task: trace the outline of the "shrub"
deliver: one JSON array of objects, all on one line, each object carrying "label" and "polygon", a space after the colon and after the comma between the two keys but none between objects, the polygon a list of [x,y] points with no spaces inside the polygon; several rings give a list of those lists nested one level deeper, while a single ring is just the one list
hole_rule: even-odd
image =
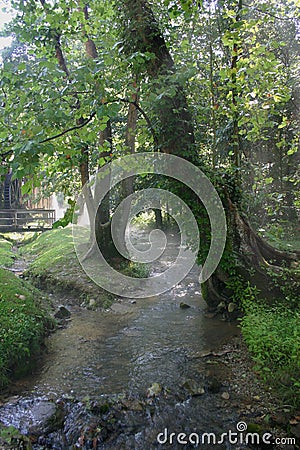
[{"label": "shrub", "polygon": [[271,307],[260,303],[253,303],[250,307],[249,304],[244,316],[241,320],[241,325],[243,336],[256,364],[256,368],[261,374],[266,381],[270,381],[279,389],[281,394],[287,399],[298,405],[300,401],[300,360],[299,356],[300,352],[300,312],[292,310],[280,304]]}]

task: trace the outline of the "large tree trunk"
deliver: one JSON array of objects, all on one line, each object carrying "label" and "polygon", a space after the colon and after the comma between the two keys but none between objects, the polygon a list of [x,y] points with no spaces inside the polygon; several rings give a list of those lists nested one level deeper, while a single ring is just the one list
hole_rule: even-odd
[{"label": "large tree trunk", "polygon": [[[183,87],[173,80],[172,76],[175,71],[175,66],[157,22],[146,0],[123,0],[120,2],[124,17],[123,23],[124,31],[125,51],[129,53],[140,52],[149,52],[156,56],[145,63],[145,69],[149,77],[155,80],[154,86],[165,87],[166,95],[161,96],[161,102],[155,109],[156,117],[159,121],[158,140],[161,151],[183,157],[199,166],[199,159],[194,144],[193,120],[188,107]],[[291,266],[298,255],[280,252],[269,245],[257,236],[246,219],[242,217],[234,203],[228,196],[224,187],[222,196],[227,218],[228,228],[227,243],[225,259],[232,259],[226,271],[226,264],[220,264],[218,268],[208,281],[202,285],[204,297],[210,307],[215,308],[222,303],[225,310],[232,297],[236,297],[231,281],[236,277],[246,285],[248,280],[259,289],[262,297],[276,298],[282,296],[282,278],[276,287],[272,274],[272,268],[277,275],[283,271],[282,266]],[[238,129],[235,129],[235,166],[239,166],[240,151]],[[236,93],[233,93],[233,102],[236,101]],[[168,96],[172,85],[173,94]],[[209,230],[204,230],[204,239]],[[237,64],[233,58],[232,65]],[[234,276],[231,270],[234,266]]]},{"label": "large tree trunk", "polygon": [[154,106],[154,111],[158,120],[158,124],[159,146],[161,151],[180,156],[185,152],[186,158],[193,162],[198,162],[197,150],[193,149],[195,141],[194,136],[192,116],[188,107],[186,98],[183,87],[174,78],[175,69],[174,62],[167,47],[166,43],[151,9],[145,0],[122,0],[120,3],[123,13],[123,22],[125,46],[124,47],[127,53],[141,52],[142,53],[149,52],[156,56],[145,63],[145,67],[148,74],[154,81],[154,87],[161,90],[164,86],[166,94],[162,96],[161,101]]},{"label": "large tree trunk", "polygon": [[[111,233],[110,212],[110,191],[104,197],[97,209],[95,220],[95,233],[96,241],[93,245],[99,246],[100,251],[106,259],[110,259],[110,258],[114,253],[113,242]],[[105,129],[99,133],[99,144],[100,148],[104,148],[105,143],[108,143],[110,148],[110,152],[112,152],[112,130],[110,121],[109,120]],[[98,198],[100,198],[102,193],[99,191],[100,187],[96,177],[95,190],[95,197],[96,203]]]},{"label": "large tree trunk", "polygon": [[[97,199],[100,198],[99,185],[96,178],[94,197],[94,219],[95,234],[91,223],[91,230],[95,239],[93,241],[90,250],[88,251],[88,255],[93,254],[96,246],[99,246],[101,252],[106,258],[110,255],[112,247],[112,238],[110,230],[110,197],[109,193],[105,196],[100,205],[97,204]],[[110,120],[108,120],[106,128],[99,132],[99,146],[101,150],[104,148],[105,143],[109,143],[110,153],[112,153],[112,129]],[[86,57],[94,59],[98,59],[98,54],[96,46],[93,40],[84,32],[86,40],[85,45]],[[84,16],[87,23],[89,19],[88,7],[84,6]]]}]

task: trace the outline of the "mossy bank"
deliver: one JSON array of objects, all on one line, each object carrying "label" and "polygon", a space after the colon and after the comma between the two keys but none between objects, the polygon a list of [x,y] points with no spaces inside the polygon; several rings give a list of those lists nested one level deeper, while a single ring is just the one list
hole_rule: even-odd
[{"label": "mossy bank", "polygon": [[[79,263],[74,247],[73,236],[71,227],[66,227],[47,231],[39,236],[32,242],[21,248],[22,256],[29,260],[29,266],[25,276],[39,288],[68,297],[68,299],[78,304],[82,304],[86,306],[93,305],[93,307],[106,308],[110,306],[114,300],[114,296],[97,286],[86,274]],[[84,228],[81,233],[85,233]]]},{"label": "mossy bank", "polygon": [[[31,369],[34,364],[36,358],[41,352],[43,345],[44,338],[49,332],[49,330],[54,328],[54,323],[47,311],[45,304],[39,292],[24,280],[22,280],[6,269],[0,266],[0,388],[5,387],[9,383],[10,379],[24,375]],[[12,244],[1,238],[0,245],[1,265],[9,266],[13,263],[15,256],[12,250]]]}]

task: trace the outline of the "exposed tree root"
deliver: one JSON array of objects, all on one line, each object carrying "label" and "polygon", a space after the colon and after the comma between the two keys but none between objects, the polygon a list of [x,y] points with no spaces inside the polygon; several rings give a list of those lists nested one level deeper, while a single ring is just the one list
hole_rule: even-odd
[{"label": "exposed tree root", "polygon": [[[235,259],[236,273],[243,278],[246,286],[248,281],[260,291],[260,296],[272,303],[275,299],[284,298],[283,289],[286,283],[295,282],[299,282],[299,277],[297,274],[289,273],[287,278],[283,276],[290,267],[292,270],[299,260],[300,252],[289,252],[281,251],[273,247],[257,235],[249,223],[239,212],[236,206],[228,199],[227,217],[229,233],[228,236],[228,247],[230,248]],[[232,290],[227,288],[227,282],[230,278],[226,271],[219,268],[206,283],[202,290],[206,301],[211,309],[216,308],[221,302],[228,304],[231,300]],[[274,281],[274,276],[276,276],[276,284]]]}]

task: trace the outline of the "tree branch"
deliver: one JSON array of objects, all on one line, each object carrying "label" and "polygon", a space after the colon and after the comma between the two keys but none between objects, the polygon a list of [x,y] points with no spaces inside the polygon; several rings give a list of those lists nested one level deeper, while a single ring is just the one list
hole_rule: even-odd
[{"label": "tree branch", "polygon": [[147,124],[152,133],[155,145],[157,146],[158,144],[158,138],[155,131],[153,127],[150,119],[146,113],[139,105],[137,102],[128,100],[129,99],[122,99],[124,98],[115,100],[116,101],[120,100],[118,101],[125,103],[134,105],[137,109],[142,115],[146,121]]},{"label": "tree branch", "polygon": [[0,156],[3,162],[5,159],[5,158],[13,153],[13,150],[11,149],[8,151],[0,154]]},{"label": "tree branch", "polygon": [[84,127],[85,126],[95,117],[96,113],[97,112],[93,112],[89,117],[90,118],[85,119],[81,124],[77,125],[76,125],[57,134],[53,136],[47,138],[39,142],[41,144],[58,138],[70,132]]},{"label": "tree branch", "polygon": [[265,11],[258,7],[250,5],[246,3],[244,3],[244,6],[248,7],[261,13],[265,15],[267,15],[274,18],[278,20],[288,21],[295,20],[291,17],[280,17],[268,11]]},{"label": "tree branch", "polygon": [[[111,103],[115,103],[119,102],[129,104],[133,104],[143,116],[146,121],[148,126],[152,133],[155,145],[158,146],[158,139],[155,131],[153,127],[150,119],[144,110],[135,102],[128,99],[122,98],[119,98],[104,102],[103,101],[103,106]],[[57,134],[44,139],[37,143],[42,144],[59,138],[70,132],[80,129],[86,126],[90,122],[91,122],[96,115],[96,110],[90,114],[90,116],[79,124],[69,128]],[[10,150],[0,154],[2,160],[14,151]]]},{"label": "tree branch", "polygon": [[[155,146],[156,144],[157,146],[158,142],[157,136],[153,127],[150,119],[144,110],[135,102],[128,99],[122,98],[119,98],[104,102],[103,101],[103,105],[105,105],[113,103],[117,103],[119,102],[129,104],[133,104],[143,116],[145,119],[150,130],[151,130],[154,140]],[[96,115],[96,111],[95,111],[91,113],[91,115],[80,124],[67,129],[53,136],[51,136],[39,142],[40,144],[51,141],[63,136],[68,133],[81,128],[85,127]]]}]

